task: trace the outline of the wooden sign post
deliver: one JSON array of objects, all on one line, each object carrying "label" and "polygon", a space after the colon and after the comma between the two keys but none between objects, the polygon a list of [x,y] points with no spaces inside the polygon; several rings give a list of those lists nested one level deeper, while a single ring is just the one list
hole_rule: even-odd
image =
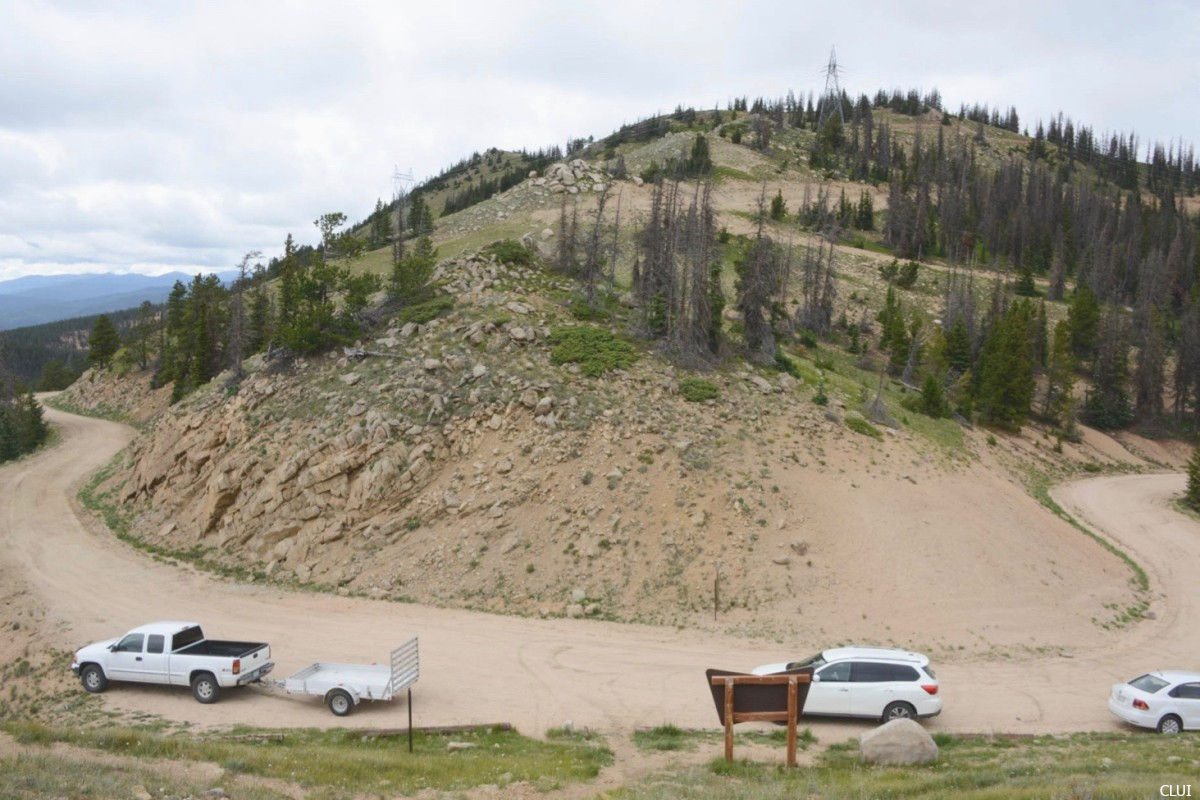
[{"label": "wooden sign post", "polygon": [[[796,719],[802,707],[799,697],[799,685],[804,684],[805,697],[811,678],[809,674],[785,673],[765,676],[749,675],[710,675],[711,686],[724,686],[722,717],[725,732],[724,747],[725,760],[730,763],[733,759],[733,727],[735,723],[754,721],[787,722],[787,765],[793,768],[796,764]],[[786,686],[786,709],[776,706],[776,710],[737,710],[735,699],[735,689],[739,686]]]}]

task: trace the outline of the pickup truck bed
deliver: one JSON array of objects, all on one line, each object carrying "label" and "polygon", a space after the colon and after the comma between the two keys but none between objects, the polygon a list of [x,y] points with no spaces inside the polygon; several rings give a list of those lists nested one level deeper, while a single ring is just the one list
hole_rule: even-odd
[{"label": "pickup truck bed", "polygon": [[203,640],[194,644],[186,646],[173,652],[180,655],[213,656],[235,658],[246,657],[256,650],[265,647],[266,643],[259,643],[213,640]]}]

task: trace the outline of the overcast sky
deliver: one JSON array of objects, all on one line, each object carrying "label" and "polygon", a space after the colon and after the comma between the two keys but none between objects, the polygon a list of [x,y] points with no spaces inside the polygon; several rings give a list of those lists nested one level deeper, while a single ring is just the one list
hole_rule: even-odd
[{"label": "overcast sky", "polygon": [[984,5],[956,2],[623,2],[330,2],[62,3],[0,0],[0,280],[41,272],[227,270],[252,248],[276,255],[289,231],[301,242],[316,242],[313,218],[337,209],[358,220],[391,191],[395,166],[424,178],[476,150],[561,145],[569,136],[604,135],[625,122],[684,103],[708,108],[735,95],[772,96],[820,90],[830,47],[836,44],[844,87],[853,95],[883,87],[938,87],[951,110],[963,101],[1017,106],[1023,125],[1061,110],[1101,132],[1136,130],[1142,140],[1200,139],[1200,3],[1034,2]]}]

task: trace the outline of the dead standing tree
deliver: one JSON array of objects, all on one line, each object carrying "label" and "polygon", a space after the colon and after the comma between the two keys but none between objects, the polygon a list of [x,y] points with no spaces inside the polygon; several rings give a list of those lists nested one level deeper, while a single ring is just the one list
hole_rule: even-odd
[{"label": "dead standing tree", "polygon": [[757,364],[773,364],[775,360],[776,341],[770,318],[772,302],[778,295],[781,282],[781,260],[778,247],[772,239],[764,234],[764,226],[766,215],[766,189],[764,184],[758,202],[756,232],[747,252],[737,265],[737,305],[743,319],[748,359]]},{"label": "dead standing tree", "polygon": [[608,194],[607,186],[600,194],[591,231],[586,245],[580,277],[584,287],[584,295],[586,304],[594,310],[597,306],[597,283],[601,279],[604,268],[604,259],[601,251],[604,228],[603,216]]}]

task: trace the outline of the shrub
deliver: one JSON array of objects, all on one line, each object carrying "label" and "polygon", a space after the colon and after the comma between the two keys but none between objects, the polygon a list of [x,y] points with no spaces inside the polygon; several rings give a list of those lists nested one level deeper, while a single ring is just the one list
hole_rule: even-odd
[{"label": "shrub", "polygon": [[719,397],[718,387],[710,381],[700,378],[686,378],[680,382],[679,391],[682,397],[689,402],[701,402]]},{"label": "shrub", "polygon": [[584,299],[577,299],[572,301],[569,308],[570,312],[575,319],[582,321],[605,321],[609,320],[611,316],[608,311],[602,308],[590,306]]},{"label": "shrub", "polygon": [[533,254],[529,249],[519,242],[510,238],[490,244],[482,253],[486,256],[491,255],[503,264],[526,266],[531,265],[533,258]]},{"label": "shrub", "polygon": [[797,366],[794,361],[787,356],[781,349],[777,349],[775,355],[775,367],[778,371],[786,373],[795,378],[799,379],[802,377]]},{"label": "shrub", "polygon": [[629,343],[619,339],[606,329],[592,326],[559,327],[551,332],[550,342],[553,346],[550,356],[551,363],[579,363],[583,375],[597,377],[613,369],[625,368],[636,362],[639,354]]},{"label": "shrub", "polygon": [[812,399],[814,403],[820,406],[826,406],[828,403],[828,397],[825,390],[826,384],[824,377],[823,376],[817,386],[817,390]]},{"label": "shrub", "polygon": [[424,302],[405,307],[398,312],[397,319],[401,322],[411,322],[419,324],[424,324],[450,311],[455,306],[452,297],[442,295]]},{"label": "shrub", "polygon": [[882,440],[882,435],[881,431],[865,419],[858,416],[847,416],[844,423],[852,430],[859,434]]}]

